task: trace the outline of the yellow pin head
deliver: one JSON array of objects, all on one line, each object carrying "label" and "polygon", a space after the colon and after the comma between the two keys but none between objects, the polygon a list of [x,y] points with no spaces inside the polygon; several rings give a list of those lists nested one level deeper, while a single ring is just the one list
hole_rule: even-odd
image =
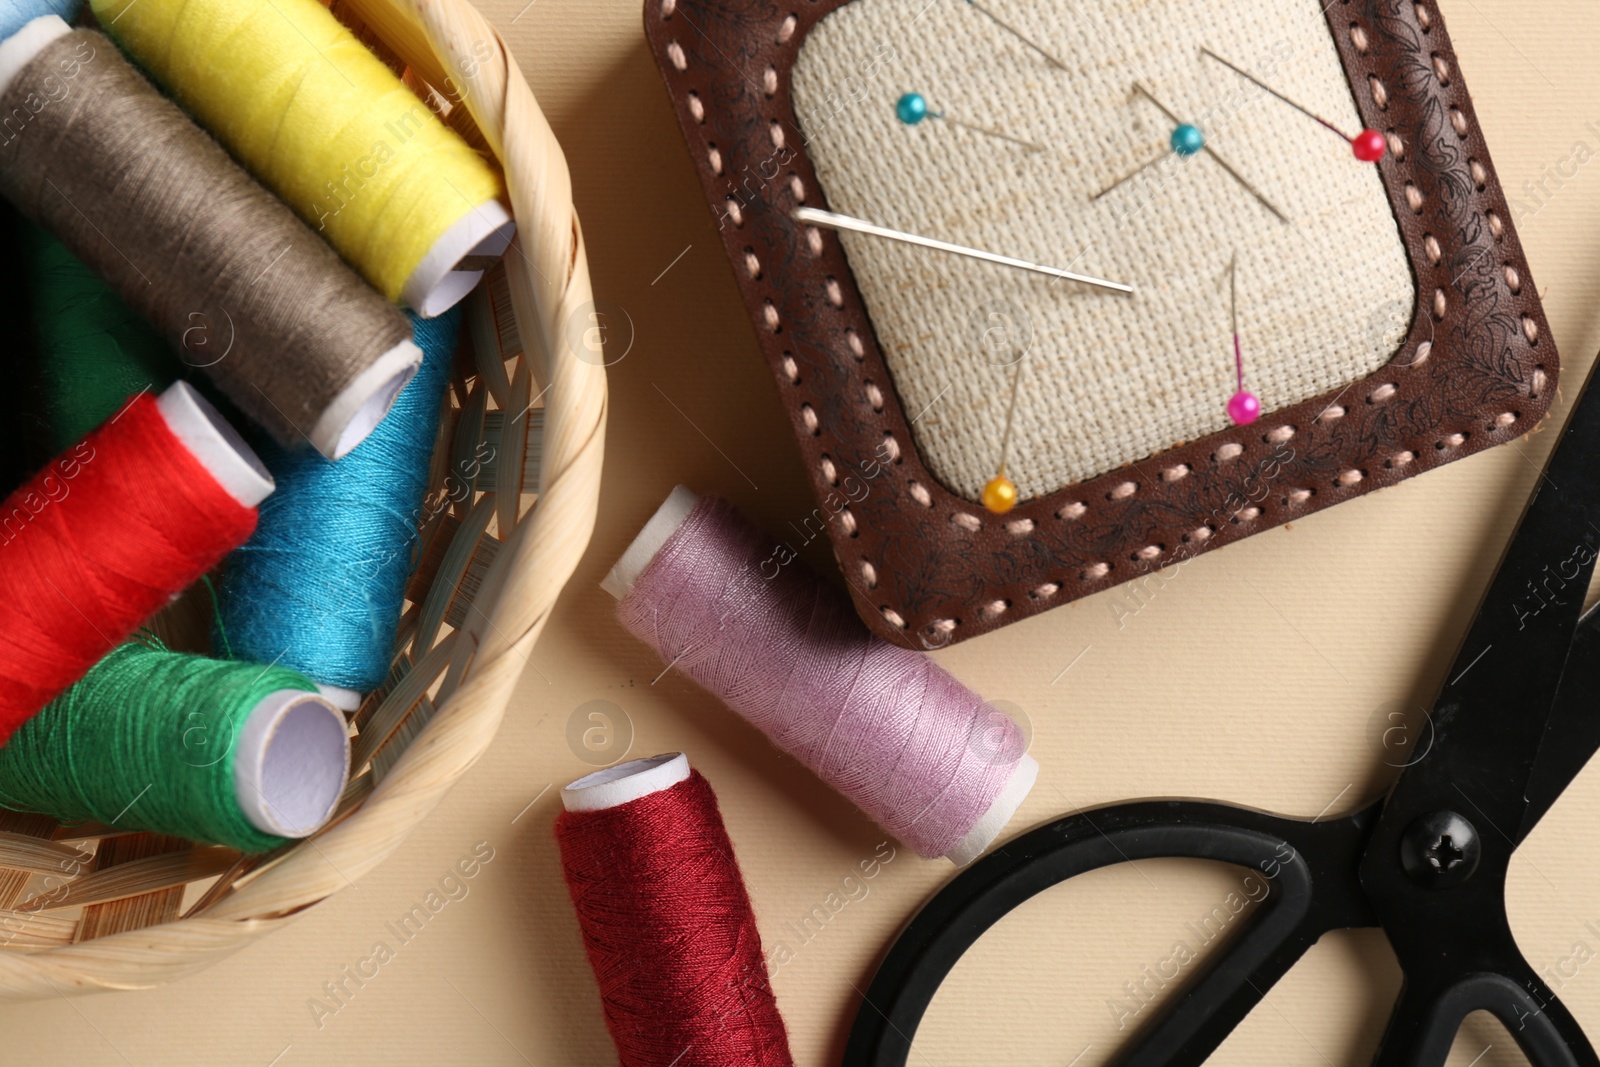
[{"label": "yellow pin head", "polygon": [[1002,515],[1011,511],[1018,502],[1018,491],[1016,485],[1002,472],[992,479],[985,485],[982,495],[982,503],[993,514]]}]

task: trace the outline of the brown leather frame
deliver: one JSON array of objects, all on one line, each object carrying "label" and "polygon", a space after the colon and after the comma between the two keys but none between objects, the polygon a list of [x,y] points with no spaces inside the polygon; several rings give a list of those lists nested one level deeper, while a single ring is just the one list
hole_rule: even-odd
[{"label": "brown leather frame", "polygon": [[1409,335],[1390,363],[1369,377],[1238,428],[1183,444],[995,516],[942,486],[922,462],[839,240],[790,219],[796,205],[826,208],[790,98],[791,67],[812,26],[848,0],[646,0],[646,29],[819,500],[808,525],[826,526],[860,615],[876,633],[903,647],[933,649],[1162,569],[1209,550],[1527,433],[1546,412],[1558,382],[1558,356],[1440,15],[1431,3],[1406,0],[1333,0],[1325,12],[1364,124],[1388,134],[1391,152],[1379,166],[1416,281],[1417,309]]}]

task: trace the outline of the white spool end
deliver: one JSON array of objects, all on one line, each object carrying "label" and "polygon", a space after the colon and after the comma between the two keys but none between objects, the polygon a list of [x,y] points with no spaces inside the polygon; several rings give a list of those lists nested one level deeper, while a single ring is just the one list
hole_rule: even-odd
[{"label": "white spool end", "polygon": [[665,543],[688,517],[698,503],[699,497],[683,485],[675,487],[600,584],[602,588],[619,601],[627,596],[634,584]]},{"label": "white spool end", "polygon": [[186,382],[178,381],[167,388],[157,399],[156,404],[170,430],[225,491],[243,506],[253,508],[273,492],[275,482],[261,461],[238,433],[216,409]]},{"label": "white spool end", "polygon": [[316,683],[318,692],[335,707],[345,712],[355,711],[359,708],[363,699],[363,694],[355,690],[338,686]]},{"label": "white spool end", "polygon": [[964,866],[979,857],[1004,829],[1035,784],[1039,769],[1038,761],[1024,752],[1007,782],[985,813],[953,849],[945,857],[958,866]]},{"label": "white spool end", "polygon": [[423,356],[422,350],[409,339],[386,352],[354,379],[333,401],[318,419],[310,434],[311,441],[318,451],[331,460],[340,459],[360,444],[386,416],[397,398],[419,369]]},{"label": "white spool end", "polygon": [[233,775],[236,800],[249,822],[264,832],[288,838],[304,838],[320,828],[330,819],[345,788],[349,767],[349,742],[344,715],[315,693],[298,690],[282,690],[268,695],[249,713],[237,740]]},{"label": "white spool end", "polygon": [[661,755],[628,761],[579,778],[562,789],[561,798],[567,812],[588,812],[610,809],[672,787],[690,776],[690,765],[683,753],[666,753]]},{"label": "white spool end", "polygon": [[25,24],[15,33],[0,43],[0,94],[4,93],[14,79],[33,58],[54,40],[71,32],[67,23],[57,15],[49,14],[33,19]]},{"label": "white spool end", "polygon": [[431,318],[443,313],[466,296],[482,277],[484,265],[504,254],[515,234],[515,223],[498,200],[490,200],[470,210],[436,241],[406,281],[401,293],[403,301],[423,318]]}]

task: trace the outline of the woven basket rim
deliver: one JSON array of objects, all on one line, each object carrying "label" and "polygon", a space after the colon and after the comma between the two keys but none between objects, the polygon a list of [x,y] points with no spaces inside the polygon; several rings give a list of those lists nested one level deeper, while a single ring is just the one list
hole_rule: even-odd
[{"label": "woven basket rim", "polygon": [[[463,520],[455,534],[494,539],[492,558],[466,601],[456,630],[407,658],[414,685],[433,689],[431,715],[378,781],[372,769],[345,797],[346,810],[327,829],[282,851],[239,880],[232,869],[181,918],[50,948],[9,947],[16,934],[0,938],[0,999],[12,1001],[161,985],[203,969],[289,921],[370,870],[392,853],[491,744],[516,682],[556,600],[589,543],[598,503],[607,400],[604,370],[598,360],[582,360],[565,338],[565,325],[593,305],[586,256],[565,158],[503,38],[467,0],[339,0],[417,78],[444,97],[466,103],[472,126],[501,164],[519,235],[504,261],[510,306],[523,347],[508,373],[498,351],[479,357],[476,397],[490,394],[502,409],[529,397],[537,376],[544,404],[537,501],[525,512],[523,459],[500,463],[495,484],[476,501],[485,514],[481,534]],[[484,399],[471,426],[483,433]]]}]

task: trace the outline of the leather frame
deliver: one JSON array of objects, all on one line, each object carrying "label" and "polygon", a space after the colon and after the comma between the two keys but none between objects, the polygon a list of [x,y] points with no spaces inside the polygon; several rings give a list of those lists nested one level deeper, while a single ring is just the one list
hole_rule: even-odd
[{"label": "leather frame", "polygon": [[1416,282],[1417,304],[1410,332],[1389,363],[1367,378],[1232,429],[1176,446],[996,515],[943,487],[923,463],[838,237],[792,220],[796,206],[826,207],[789,94],[791,67],[811,28],[846,0],[645,0],[645,28],[759,340],[773,371],[818,502],[801,528],[826,527],[853,601],[869,628],[893,643],[920,650],[942,647],[1083,596],[1165,570],[1194,556],[1525,434],[1541,419],[1556,393],[1559,359],[1441,17],[1432,3],[1407,0],[1334,0],[1324,11],[1363,124],[1386,133],[1392,150],[1378,166]]}]

